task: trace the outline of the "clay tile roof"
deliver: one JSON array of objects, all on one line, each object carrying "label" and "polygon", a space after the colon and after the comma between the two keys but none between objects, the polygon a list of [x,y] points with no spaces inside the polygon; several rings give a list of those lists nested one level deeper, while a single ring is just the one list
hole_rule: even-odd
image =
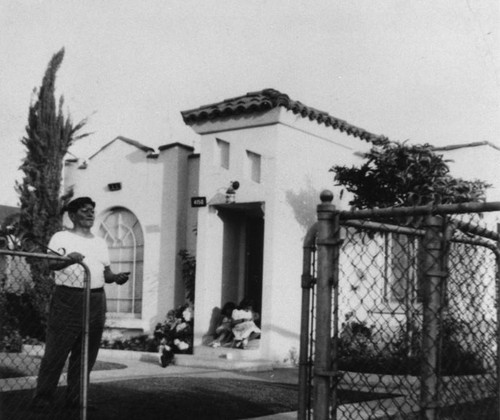
[{"label": "clay tile roof", "polygon": [[273,89],[264,89],[263,91],[251,92],[245,95],[224,100],[225,101],[202,106],[198,108],[181,112],[184,122],[189,125],[206,121],[212,121],[221,118],[268,111],[277,107],[282,107],[300,116],[340,131],[374,144],[380,144],[389,141],[386,137],[371,133],[361,128],[352,125],[327,113],[305,105],[298,101],[292,100],[288,95]]}]

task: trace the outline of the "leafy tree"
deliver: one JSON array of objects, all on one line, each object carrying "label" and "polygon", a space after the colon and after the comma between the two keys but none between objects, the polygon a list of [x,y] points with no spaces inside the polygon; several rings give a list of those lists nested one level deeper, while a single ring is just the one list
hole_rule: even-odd
[{"label": "leafy tree", "polygon": [[476,201],[485,201],[485,190],[491,185],[479,180],[469,181],[452,177],[449,173],[447,162],[442,156],[435,153],[432,146],[428,144],[420,145],[410,145],[403,143],[387,141],[373,147],[369,152],[365,154],[366,162],[359,167],[347,167],[339,165],[334,166],[329,170],[334,172],[337,185],[342,185],[355,196],[349,203],[358,209],[378,207],[405,206],[432,204],[446,204]]},{"label": "leafy tree", "polygon": [[[23,238],[30,238],[24,244],[29,244],[28,251],[44,252],[51,236],[62,227],[61,211],[64,201],[67,197],[60,197],[63,163],[64,158],[70,146],[78,139],[84,137],[89,134],[78,134],[87,121],[83,120],[74,126],[70,117],[64,115],[63,110],[64,101],[62,95],[57,103],[55,96],[55,86],[56,74],[64,57],[64,48],[51,57],[39,90],[34,90],[35,100],[30,104],[26,129],[26,134],[21,141],[27,150],[26,156],[20,167],[24,175],[22,182],[16,184],[16,189],[19,194],[21,210],[18,235]],[[50,275],[44,266],[40,261],[30,260],[31,272],[34,283],[34,293],[42,314],[47,303],[51,282]]]}]

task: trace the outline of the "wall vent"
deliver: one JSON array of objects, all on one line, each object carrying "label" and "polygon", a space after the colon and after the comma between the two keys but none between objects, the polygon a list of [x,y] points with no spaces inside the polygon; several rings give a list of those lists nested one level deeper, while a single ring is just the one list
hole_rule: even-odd
[{"label": "wall vent", "polygon": [[108,185],[108,189],[111,191],[117,191],[121,190],[122,187],[121,182],[116,182],[114,183],[109,183]]}]

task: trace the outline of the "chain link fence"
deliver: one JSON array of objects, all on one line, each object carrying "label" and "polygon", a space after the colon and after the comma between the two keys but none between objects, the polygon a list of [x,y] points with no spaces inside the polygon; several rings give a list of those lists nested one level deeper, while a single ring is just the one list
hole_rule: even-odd
[{"label": "chain link fence", "polygon": [[[13,238],[9,237],[4,239],[0,252],[0,418],[26,419],[26,408],[32,404],[45,349],[46,331],[49,316],[53,316],[51,323],[58,332],[59,347],[45,366],[50,381],[54,381],[59,386],[56,391],[54,403],[47,407],[43,407],[43,418],[65,418],[68,413],[64,406],[67,396],[68,376],[74,378],[73,382],[78,383],[77,398],[81,401],[80,409],[73,412],[73,418],[85,419],[87,408],[88,375],[83,374],[88,368],[89,310],[90,295],[88,270],[85,264],[74,264],[60,271],[65,277],[65,283],[69,287],[54,286],[53,272],[48,269],[50,261],[63,261],[68,259],[57,255],[12,250],[18,247]],[[49,310],[52,300],[62,293],[68,294],[64,298],[64,305],[73,316],[74,323],[68,322],[68,314],[58,314]],[[80,356],[71,370],[67,362],[70,344],[74,342],[75,337],[80,337],[75,346],[71,351]],[[34,409],[28,413],[36,418],[39,413]]]},{"label": "chain link fence", "polygon": [[[299,419],[498,419],[498,307],[497,302],[499,253],[497,233],[478,227],[481,211],[500,210],[500,205],[482,205],[438,206],[433,208],[391,209],[367,211],[339,212],[326,199],[318,208],[318,223],[310,230],[304,245],[302,333],[299,385]],[[361,393],[360,402],[343,404],[345,391]]]}]

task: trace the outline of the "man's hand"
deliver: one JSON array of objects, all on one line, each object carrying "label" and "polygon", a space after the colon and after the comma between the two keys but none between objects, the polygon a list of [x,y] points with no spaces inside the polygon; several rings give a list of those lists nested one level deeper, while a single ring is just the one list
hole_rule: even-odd
[{"label": "man's hand", "polygon": [[72,252],[65,256],[69,259],[63,261],[57,260],[53,261],[49,261],[49,269],[54,270],[61,270],[74,264],[80,263],[84,260],[85,256],[77,252]]},{"label": "man's hand", "polygon": [[130,272],[122,272],[114,275],[114,282],[119,285],[125,284],[129,279]]},{"label": "man's hand", "polygon": [[81,254],[77,252],[72,252],[68,254],[67,257],[74,261],[74,263],[78,263],[82,262],[85,257]]}]

